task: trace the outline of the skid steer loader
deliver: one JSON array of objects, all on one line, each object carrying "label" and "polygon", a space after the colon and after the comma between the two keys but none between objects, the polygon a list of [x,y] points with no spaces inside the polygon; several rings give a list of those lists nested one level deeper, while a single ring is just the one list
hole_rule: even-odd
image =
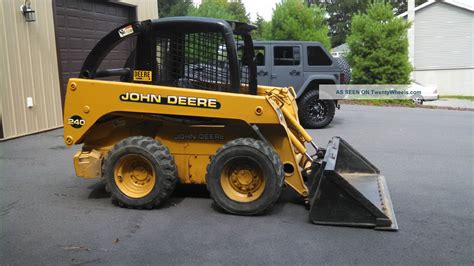
[{"label": "skid steer loader", "polygon": [[[207,18],[177,17],[130,23],[116,28],[97,43],[84,62],[79,78],[72,78],[68,81],[64,115],[64,138],[66,145],[84,144],[74,157],[75,175],[85,178],[104,178],[114,203],[123,207],[151,209],[163,203],[172,193],[177,183],[206,185],[215,204],[224,212],[240,215],[255,215],[264,213],[277,201],[284,185],[291,187],[310,207],[310,220],[317,224],[369,227],[382,230],[397,230],[397,225],[386,183],[378,169],[341,138],[335,136],[325,149],[316,146],[312,138],[299,123],[294,89],[257,86],[255,56],[250,32],[256,27],[247,24]],[[111,69],[99,69],[100,64],[112,49],[124,41],[132,42],[134,50],[121,68]],[[306,144],[315,151],[311,155]]]}]

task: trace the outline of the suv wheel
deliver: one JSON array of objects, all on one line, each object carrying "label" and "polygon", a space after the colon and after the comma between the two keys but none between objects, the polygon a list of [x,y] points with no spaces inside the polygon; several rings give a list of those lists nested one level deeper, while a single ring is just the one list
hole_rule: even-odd
[{"label": "suv wheel", "polygon": [[298,102],[299,112],[299,117],[302,124],[305,128],[314,129],[322,128],[326,126],[333,120],[335,113],[335,108],[336,108],[334,100],[319,100],[319,92],[316,90],[309,90],[300,98]]}]

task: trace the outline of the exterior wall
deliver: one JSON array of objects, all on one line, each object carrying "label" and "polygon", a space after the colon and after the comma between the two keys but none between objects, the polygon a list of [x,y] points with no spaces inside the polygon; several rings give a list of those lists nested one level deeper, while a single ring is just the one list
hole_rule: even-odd
[{"label": "exterior wall", "polygon": [[117,2],[131,5],[137,7],[137,20],[156,19],[158,18],[158,1],[156,0],[118,0]]},{"label": "exterior wall", "polygon": [[[0,65],[0,93],[3,123],[4,137],[8,138],[58,127],[62,125],[62,116],[54,27],[52,5],[52,0],[31,1],[32,7],[36,12],[36,21],[27,23],[20,11],[20,5],[25,2],[21,0],[0,1],[0,57],[2,61]],[[26,107],[26,97],[32,97],[34,105],[31,109]]]},{"label": "exterior wall", "polygon": [[438,94],[441,95],[453,95],[474,96],[474,68],[469,69],[458,69],[436,70],[416,70],[415,75],[416,81],[426,86],[437,86]]},{"label": "exterior wall", "polygon": [[417,11],[415,18],[415,69],[435,69],[458,68],[474,68],[474,63],[472,54],[473,44],[474,12],[447,4],[442,2],[438,2]]},{"label": "exterior wall", "polygon": [[[36,12],[36,22],[27,23],[20,11],[20,6],[25,0],[1,0],[0,6],[0,54],[2,61],[0,65],[0,120],[3,124],[3,134],[4,138],[16,137],[62,126],[63,121],[62,114],[59,77],[53,13],[53,0],[31,0],[31,6]],[[137,20],[154,19],[158,18],[158,8],[156,0],[112,0],[112,1],[137,7]],[[34,105],[31,109],[26,107],[26,97],[32,97]]]},{"label": "exterior wall", "polygon": [[474,87],[473,79],[474,71],[474,60],[472,52],[474,48],[473,34],[474,24],[474,12],[445,3],[441,2],[437,2],[415,12],[415,64],[414,79],[422,85],[435,85],[438,89],[439,95],[473,95]]}]

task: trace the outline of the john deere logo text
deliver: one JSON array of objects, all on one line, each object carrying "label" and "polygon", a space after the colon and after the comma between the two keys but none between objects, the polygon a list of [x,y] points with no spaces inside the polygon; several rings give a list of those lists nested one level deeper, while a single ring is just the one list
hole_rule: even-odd
[{"label": "john deere logo text", "polygon": [[164,96],[157,94],[144,94],[138,93],[128,92],[120,95],[120,100],[123,101],[131,102],[150,103],[155,104],[174,105],[192,107],[206,108],[215,109],[219,109],[221,106],[220,102],[217,101],[217,99],[209,98],[190,97],[182,96]]}]

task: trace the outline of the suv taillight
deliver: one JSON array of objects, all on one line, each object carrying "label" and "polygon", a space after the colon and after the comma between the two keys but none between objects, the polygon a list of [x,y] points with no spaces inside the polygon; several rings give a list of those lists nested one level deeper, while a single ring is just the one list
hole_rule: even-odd
[{"label": "suv taillight", "polygon": [[341,84],[345,84],[346,82],[346,77],[345,73],[341,72],[340,75],[340,82]]}]

